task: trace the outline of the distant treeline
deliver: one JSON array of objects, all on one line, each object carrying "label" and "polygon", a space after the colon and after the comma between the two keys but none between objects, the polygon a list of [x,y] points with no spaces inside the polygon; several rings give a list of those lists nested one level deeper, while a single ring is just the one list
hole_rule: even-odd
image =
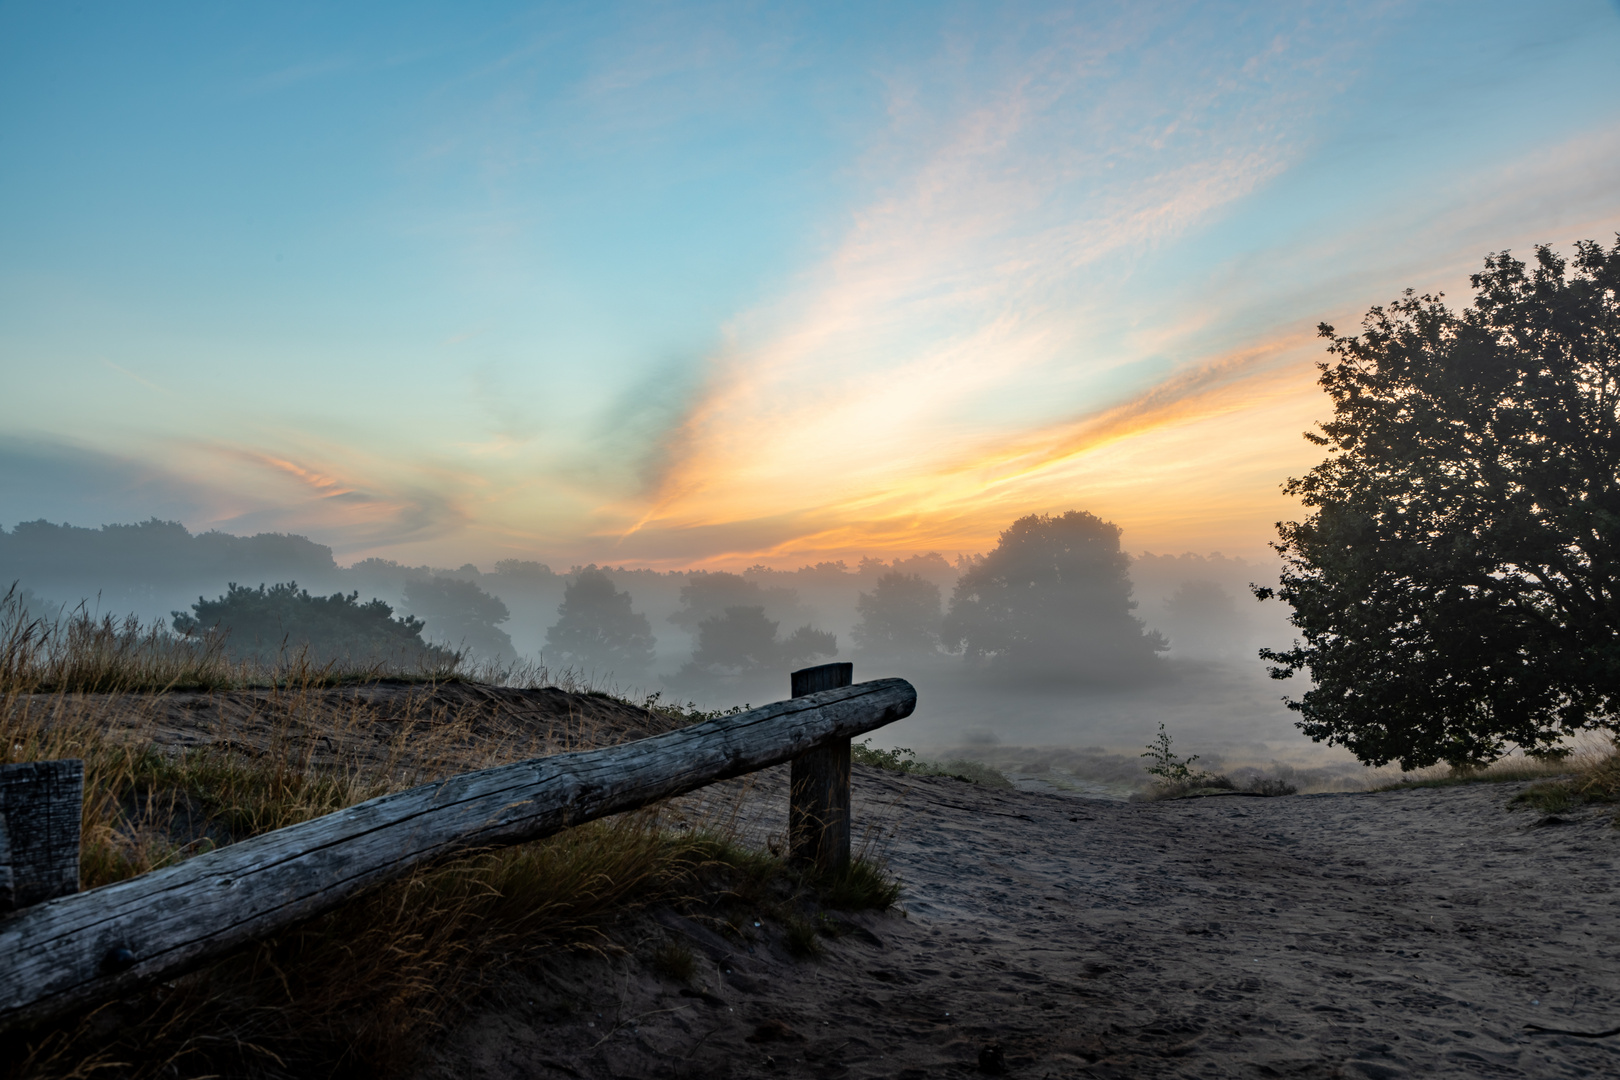
[{"label": "distant treeline", "polygon": [[[1251,564],[1217,556],[1126,556],[1116,527],[1081,511],[1057,517],[1019,519],[990,554],[948,560],[939,553],[818,563],[787,571],[757,565],[740,573],[586,566],[559,572],[542,562],[506,558],[487,572],[469,563],[453,569],[371,558],[339,567],[330,548],[301,536],[271,533],[240,537],[220,532],[191,533],[180,523],[157,521],[92,529],[35,521],[0,533],[0,580],[20,582],[35,610],[87,603],[97,611],[159,619],[194,633],[235,623],[236,649],[264,652],[291,636],[332,637],[298,629],[369,618],[390,635],[409,622],[426,642],[483,659],[541,658],[547,663],[686,692],[714,694],[721,683],[746,697],[750,676],[836,656],[861,655],[867,673],[889,665],[961,663],[990,670],[1056,670],[1095,679],[1131,678],[1154,669],[1167,641],[1180,655],[1253,656],[1246,585],[1260,576]],[[373,647],[355,638],[350,653]]]}]

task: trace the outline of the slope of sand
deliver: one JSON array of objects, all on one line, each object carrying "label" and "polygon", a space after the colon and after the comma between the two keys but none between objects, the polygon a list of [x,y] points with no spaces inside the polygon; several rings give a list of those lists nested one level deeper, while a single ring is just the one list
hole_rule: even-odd
[{"label": "slope of sand", "polygon": [[[745,939],[664,909],[625,927],[621,957],[564,957],[509,982],[489,1004],[441,1040],[422,1077],[948,1077],[989,1073],[1031,1077],[1567,1077],[1620,1075],[1620,1040],[1526,1033],[1526,1023],[1595,1031],[1620,1025],[1620,882],[1615,875],[1617,833],[1605,812],[1580,812],[1560,821],[1505,807],[1519,785],[1138,804],[979,788],[951,779],[905,777],[857,767],[857,820],[889,832],[888,857],[905,886],[902,913],[850,916],[820,962],[791,960],[779,927],[743,920]],[[644,962],[653,944],[675,937],[690,943],[700,966],[690,985],[656,976]],[[763,829],[784,813],[779,769],[751,797]]]}]

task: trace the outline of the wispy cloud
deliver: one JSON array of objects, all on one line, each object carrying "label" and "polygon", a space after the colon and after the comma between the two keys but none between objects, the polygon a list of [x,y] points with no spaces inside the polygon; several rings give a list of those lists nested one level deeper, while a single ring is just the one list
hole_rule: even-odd
[{"label": "wispy cloud", "polygon": [[[789,296],[734,320],[701,394],[663,440],[663,459],[645,505],[625,522],[626,536],[651,527],[703,527],[717,522],[792,517],[809,508],[835,524],[848,514],[940,512],[968,472],[1007,484],[1198,400],[1210,401],[1279,346],[1254,346],[1243,358],[1197,361],[1144,394],[1117,385],[1116,371],[1141,360],[1156,331],[1129,323],[1157,312],[1109,310],[1137,252],[1178,235],[1276,176],[1296,152],[1279,135],[1299,123],[1305,96],[1247,95],[1247,87],[1204,88],[1174,109],[1175,87],[1117,101],[1111,66],[1157,28],[1126,21],[1104,36],[1076,27],[1048,27],[1050,43],[1003,72],[1002,83],[954,116],[918,119],[905,99],[896,102],[894,140],[913,156],[907,177],[855,215],[841,243]],[[1270,42],[1253,57],[1254,80],[1271,78],[1300,59]],[[1148,62],[1148,76],[1173,75]]]},{"label": "wispy cloud", "polygon": [[171,393],[168,389],[124,367],[109,360],[103,359],[102,364],[109,369],[118,373],[150,389],[166,394]]},{"label": "wispy cloud", "polygon": [[428,542],[462,531],[472,519],[467,503],[488,481],[455,471],[415,464],[403,467],[370,460],[372,455],[351,446],[330,446],[318,457],[216,441],[192,447],[184,456],[194,477],[215,490],[253,491],[254,497],[233,507],[218,506],[212,526],[301,532],[320,536],[343,557],[361,557]]}]

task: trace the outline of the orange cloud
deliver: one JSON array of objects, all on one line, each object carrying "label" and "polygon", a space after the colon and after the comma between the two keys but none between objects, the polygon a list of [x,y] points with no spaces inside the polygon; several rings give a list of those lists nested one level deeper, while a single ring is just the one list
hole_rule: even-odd
[{"label": "orange cloud", "polygon": [[249,451],[239,451],[243,456],[289,475],[318,492],[323,499],[352,494],[356,492],[356,487],[345,483],[332,476],[309,469],[290,461]]},{"label": "orange cloud", "polygon": [[831,485],[810,476],[825,464],[807,460],[800,475],[776,475],[785,497],[766,502],[755,481],[735,479],[747,466],[709,477],[704,487],[683,493],[618,545],[629,556],[674,553],[672,564],[697,561],[718,565],[757,561],[776,562],[922,550],[983,551],[1016,515],[1083,507],[1128,524],[1138,541],[1160,547],[1208,542],[1227,550],[1256,549],[1287,505],[1276,492],[1286,467],[1307,468],[1310,450],[1298,436],[1323,411],[1314,383],[1314,334],[1299,330],[1231,353],[1174,375],[1118,405],[1016,434],[984,433],[950,442],[889,470],[831,475]]}]

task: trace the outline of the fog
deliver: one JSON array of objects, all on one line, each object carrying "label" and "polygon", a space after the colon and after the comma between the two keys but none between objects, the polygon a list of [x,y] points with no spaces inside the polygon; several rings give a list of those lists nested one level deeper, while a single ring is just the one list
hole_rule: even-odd
[{"label": "fog", "polygon": [[[874,735],[874,745],[907,747],[934,758],[967,757],[999,765],[1028,787],[1049,775],[1061,789],[1117,792],[1141,780],[1140,752],[1164,724],[1179,752],[1201,754],[1204,767],[1315,770],[1318,786],[1330,786],[1357,771],[1348,755],[1315,745],[1301,736],[1281,698],[1305,687],[1270,680],[1255,652],[1263,645],[1284,646],[1293,639],[1283,604],[1254,600],[1250,583],[1274,583],[1277,567],[1216,554],[1133,553],[1128,569],[1136,619],[1168,640],[1168,648],[1145,675],[1112,681],[994,670],[937,649],[902,654],[856,643],[860,602],[886,573],[936,585],[945,609],[970,558],[950,562],[936,553],[897,560],[866,559],[783,570],[756,567],[734,574],[600,567],[653,633],[653,663],[645,670],[621,671],[568,662],[548,649],[547,630],[559,622],[559,604],[583,567],[557,569],[536,561],[508,560],[484,567],[409,566],[376,558],[340,567],[328,547],[299,536],[192,534],[176,523],[153,522],[88,529],[33,522],[0,533],[0,588],[16,581],[37,613],[74,608],[162,621],[235,583],[247,585],[293,581],[315,594],[358,593],[361,602],[375,597],[426,622],[425,636],[487,660],[531,660],[572,669],[579,681],[637,700],[650,694],[711,709],[786,697],[790,634],[802,626],[833,634],[838,652],[807,661],[852,660],[858,680],[901,675],[920,692],[917,714]],[[694,665],[702,623],[733,609],[757,608],[777,629],[780,664],[741,669]],[[444,579],[469,583],[503,603],[508,617],[480,629],[423,606],[424,584]]]}]

